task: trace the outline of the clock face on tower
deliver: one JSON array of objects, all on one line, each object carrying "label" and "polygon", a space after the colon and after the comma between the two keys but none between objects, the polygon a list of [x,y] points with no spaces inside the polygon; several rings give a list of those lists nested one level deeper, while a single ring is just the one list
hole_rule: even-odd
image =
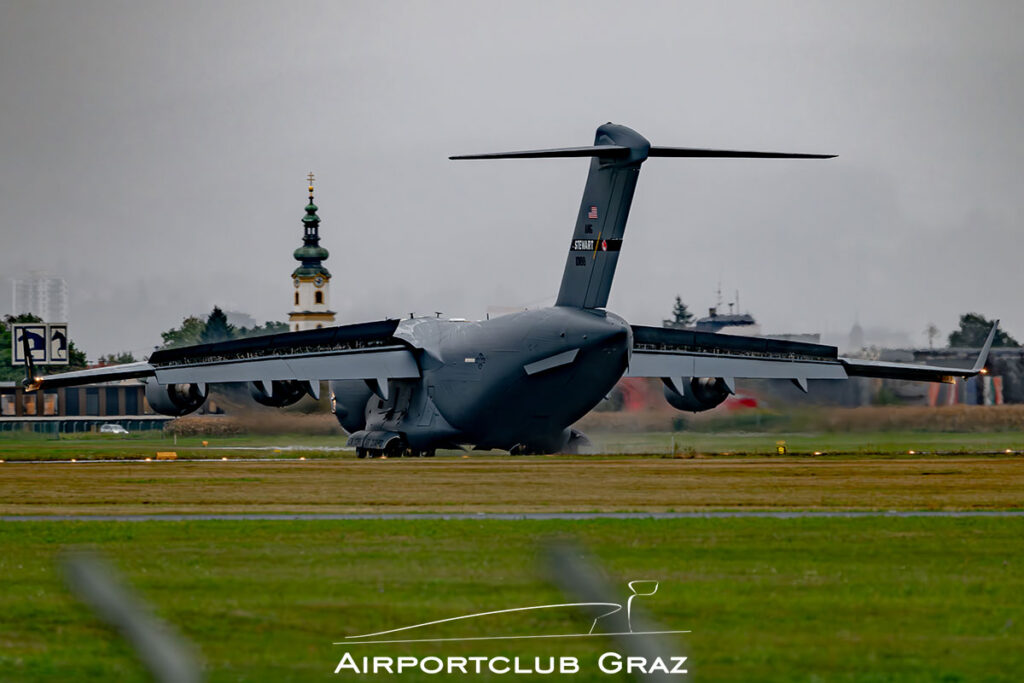
[{"label": "clock face on tower", "polygon": [[314,283],[316,287],[322,287],[325,281],[322,276],[318,276],[314,279]]},{"label": "clock face on tower", "polygon": [[298,278],[294,278],[293,281],[294,287],[297,288],[300,286],[300,281]]}]

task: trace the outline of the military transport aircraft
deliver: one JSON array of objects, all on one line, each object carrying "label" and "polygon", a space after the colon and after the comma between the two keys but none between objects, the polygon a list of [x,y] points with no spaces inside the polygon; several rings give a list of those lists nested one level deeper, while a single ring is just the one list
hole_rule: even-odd
[{"label": "military transport aircraft", "polygon": [[597,405],[623,376],[662,378],[667,401],[677,409],[696,412],[714,408],[735,391],[735,378],[788,378],[806,392],[809,379],[843,379],[860,376],[944,382],[975,375],[983,368],[995,331],[994,326],[972,369],[878,362],[839,357],[834,346],[633,325],[605,309],[641,164],[653,157],[822,159],[830,156],[653,146],[633,129],[611,123],[599,126],[592,146],[450,157],[460,159],[591,157],[590,167],[555,306],[474,322],[425,318],[393,319],[155,351],[146,362],[39,377],[30,368],[26,386],[36,389],[144,377],[149,405],[162,414],[182,416],[200,408],[211,383],[248,383],[254,400],[268,406],[287,406],[308,394],[319,398],[321,380],[329,380],[333,409],[359,456],[433,455],[436,448],[470,446],[482,449],[504,449],[514,454],[571,451],[586,441],[571,425]]}]

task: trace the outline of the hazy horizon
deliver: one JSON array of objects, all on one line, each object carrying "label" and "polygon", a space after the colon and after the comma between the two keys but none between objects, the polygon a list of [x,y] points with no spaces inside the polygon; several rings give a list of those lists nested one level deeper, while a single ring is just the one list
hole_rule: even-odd
[{"label": "hazy horizon", "polygon": [[300,244],[306,173],[313,171],[339,324],[431,312],[481,319],[489,306],[543,305],[554,300],[586,172],[586,159],[448,162],[450,154],[590,144],[596,126],[608,120],[631,126],[656,144],[839,154],[830,161],[652,159],[643,167],[608,308],[637,324],[660,324],[678,293],[697,315],[713,305],[719,281],[727,302],[735,291],[766,332],[820,332],[826,340],[847,334],[853,324],[905,333],[923,347],[929,322],[940,327],[942,342],[965,311],[1002,319],[1009,334],[1024,338],[1024,313],[1015,302],[1024,280],[1015,258],[1022,205],[1024,43],[1017,35],[1024,11],[1019,3],[653,3],[477,4],[465,2],[140,3],[7,2],[0,6],[0,138],[0,220],[6,245],[0,256],[4,313],[11,303],[9,279],[39,269],[67,279],[70,288],[70,335],[91,357],[126,350],[144,354],[187,315],[208,313],[214,304],[264,321],[288,319],[293,250]]}]

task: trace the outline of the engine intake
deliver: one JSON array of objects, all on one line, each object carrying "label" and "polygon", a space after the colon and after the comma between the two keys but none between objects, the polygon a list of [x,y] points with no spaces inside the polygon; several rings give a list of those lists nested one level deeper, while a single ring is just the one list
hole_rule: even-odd
[{"label": "engine intake", "polygon": [[733,392],[728,381],[723,378],[715,378],[701,377],[685,378],[678,379],[663,378],[665,397],[669,404],[680,410],[692,412],[699,412],[709,410],[718,406]]},{"label": "engine intake", "polygon": [[170,384],[162,385],[152,379],[147,379],[145,391],[146,399],[152,409],[161,414],[175,417],[179,417],[193,412],[199,409],[206,400],[208,391],[206,384]]},{"label": "engine intake", "polygon": [[309,392],[309,385],[306,381],[290,380],[265,382],[261,381],[250,383],[250,395],[259,404],[271,407],[284,407],[294,404]]}]

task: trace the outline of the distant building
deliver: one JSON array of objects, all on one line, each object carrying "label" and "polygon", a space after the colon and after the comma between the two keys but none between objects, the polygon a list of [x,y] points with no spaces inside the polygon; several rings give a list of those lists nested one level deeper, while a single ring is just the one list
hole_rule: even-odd
[{"label": "distant building", "polygon": [[694,326],[698,331],[713,332],[723,334],[729,334],[747,336],[761,336],[761,327],[749,313],[732,313],[732,304],[730,304],[730,314],[720,314],[717,307],[710,308],[708,316],[696,320]]},{"label": "distant building", "polygon": [[68,322],[69,309],[68,304],[68,287],[64,278],[50,277],[45,273],[37,271],[31,273],[26,277],[12,279],[12,314],[17,315],[30,313],[39,317],[45,322]]},{"label": "distant building", "polygon": [[309,173],[309,202],[305,209],[306,213],[302,220],[304,228],[303,245],[295,250],[293,256],[301,264],[292,272],[293,290],[293,303],[289,318],[290,329],[294,331],[313,329],[333,325],[335,320],[335,312],[329,309],[329,283],[331,275],[323,264],[329,255],[328,250],[320,246],[318,207],[313,203],[313,174]]},{"label": "distant building", "polygon": [[[94,431],[103,424],[118,423],[130,431],[160,429],[174,418],[156,413],[148,404],[145,391],[146,385],[143,380],[126,380],[79,387],[65,387],[26,392],[20,382],[12,381],[0,382],[0,432],[29,431],[48,433],[67,433]],[[211,398],[199,409],[198,414],[223,414],[222,408]]]},{"label": "distant building", "polygon": [[860,322],[856,320],[848,335],[847,346],[848,350],[853,351],[859,351],[865,348],[865,338],[863,329],[859,323]]},{"label": "distant building", "polygon": [[15,431],[31,431],[52,433],[92,431],[100,425],[113,421],[132,431],[162,428],[172,418],[154,413],[149,407],[145,397],[145,383],[139,380],[128,380],[123,382],[98,384],[86,387],[72,387],[30,392],[25,392],[20,382],[0,382],[0,432]]},{"label": "distant building", "polygon": [[761,326],[750,313],[736,313],[732,312],[734,304],[729,303],[729,313],[720,313],[717,306],[709,309],[707,317],[698,317],[690,328],[671,321],[665,321],[661,326],[678,330],[695,330],[699,332],[713,332],[723,335],[738,335],[744,337],[766,337],[788,341],[796,341],[817,344],[821,342],[821,335],[816,333],[776,334],[767,335],[761,332]]}]

